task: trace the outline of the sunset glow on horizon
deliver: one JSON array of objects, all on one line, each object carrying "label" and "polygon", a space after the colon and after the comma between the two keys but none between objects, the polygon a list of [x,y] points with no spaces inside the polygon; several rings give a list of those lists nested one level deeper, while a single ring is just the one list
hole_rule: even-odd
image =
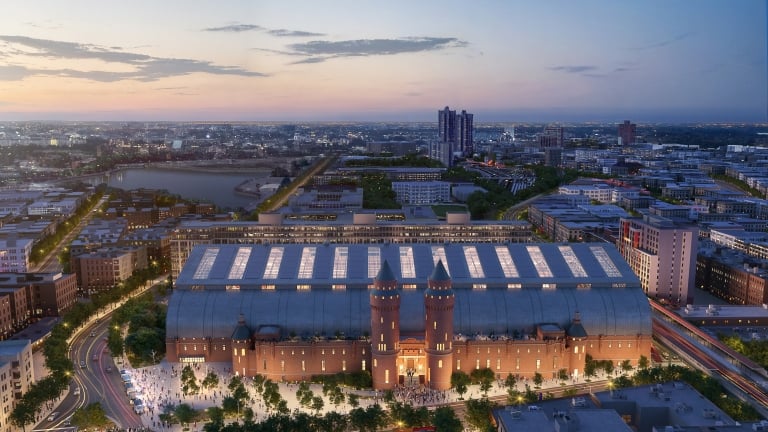
[{"label": "sunset glow on horizon", "polygon": [[379,2],[341,1],[147,1],[117,2],[34,0],[4,4],[0,24],[0,120],[80,120],[379,121],[436,121],[436,110],[446,105],[474,112],[476,121],[596,121],[629,118],[639,121],[766,121],[767,87],[766,3],[762,0],[722,1],[715,0],[589,1],[401,1]]}]

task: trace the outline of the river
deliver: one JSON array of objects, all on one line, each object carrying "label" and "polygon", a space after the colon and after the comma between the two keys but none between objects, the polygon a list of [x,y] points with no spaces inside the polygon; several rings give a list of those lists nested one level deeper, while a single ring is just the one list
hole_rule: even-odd
[{"label": "river", "polygon": [[155,189],[164,189],[185,199],[199,201],[210,202],[222,209],[248,208],[256,204],[257,198],[235,193],[235,187],[244,181],[255,178],[264,179],[263,183],[267,183],[271,170],[262,168],[256,168],[223,173],[217,172],[152,168],[129,168],[116,171],[111,174],[95,177],[89,181],[93,185],[106,182],[109,186],[127,190],[142,188]]}]

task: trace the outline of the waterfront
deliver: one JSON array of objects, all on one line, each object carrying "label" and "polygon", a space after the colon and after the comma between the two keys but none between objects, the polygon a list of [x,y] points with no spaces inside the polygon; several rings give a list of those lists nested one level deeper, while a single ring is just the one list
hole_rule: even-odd
[{"label": "waterfront", "polygon": [[127,190],[142,188],[155,189],[166,189],[169,193],[178,195],[186,199],[213,203],[221,209],[236,209],[241,207],[246,208],[253,206],[257,202],[257,198],[235,193],[235,187],[247,180],[255,178],[265,179],[262,184],[268,181],[270,173],[270,169],[258,168],[228,172],[213,172],[202,170],[183,170],[156,168],[127,168],[93,178],[88,182],[92,184],[106,183],[110,186]]}]

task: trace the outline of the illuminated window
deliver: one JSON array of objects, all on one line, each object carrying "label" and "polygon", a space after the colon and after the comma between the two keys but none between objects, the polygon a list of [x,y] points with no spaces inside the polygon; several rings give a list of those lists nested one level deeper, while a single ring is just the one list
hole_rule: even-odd
[{"label": "illuminated window", "polygon": [[565,261],[574,277],[587,277],[588,275],[581,264],[578,258],[573,250],[571,246],[559,246],[558,248]]},{"label": "illuminated window", "polygon": [[283,247],[275,247],[270,250],[263,276],[263,279],[277,279],[281,262],[283,257],[284,249]]},{"label": "illuminated window", "polygon": [[297,277],[301,279],[305,279],[312,278],[313,272],[316,253],[316,247],[304,247],[302,252],[299,269]]},{"label": "illuminated window", "polygon": [[438,360],[438,368],[440,368],[440,370],[443,366],[443,364],[442,360]]},{"label": "illuminated window", "polygon": [[401,275],[404,278],[416,278],[414,259],[413,252],[413,248],[409,246],[399,248]]},{"label": "illuminated window", "polygon": [[537,246],[526,246],[526,248],[540,278],[541,277],[554,277],[539,247]]},{"label": "illuminated window", "polygon": [[336,247],[334,254],[333,275],[333,279],[343,279],[347,277],[348,255],[348,247]]},{"label": "illuminated window", "polygon": [[522,284],[518,283],[509,283],[507,286],[508,289],[520,289],[522,288]]},{"label": "illuminated window", "polygon": [[228,279],[242,279],[252,250],[250,247],[239,247],[234,260],[228,274]]},{"label": "illuminated window", "polygon": [[193,276],[193,279],[206,279],[209,275],[220,249],[218,248],[207,248],[204,253]]},{"label": "illuminated window", "polygon": [[608,254],[603,247],[597,246],[591,246],[590,249],[600,265],[608,277],[620,277],[622,276],[618,269]]},{"label": "illuminated window", "polygon": [[332,287],[333,290],[344,290],[346,289],[346,285],[344,284],[333,284]]},{"label": "illuminated window", "polygon": [[475,246],[463,246],[463,250],[468,269],[472,278],[484,278],[485,276],[480,259]]},{"label": "illuminated window", "polygon": [[368,278],[375,278],[381,267],[381,252],[379,247],[368,247]]},{"label": "illuminated window", "polygon": [[495,246],[495,250],[501,267],[506,278],[515,278],[519,277],[518,271],[515,265],[508,248],[504,246]]},{"label": "illuminated window", "polygon": [[307,284],[299,284],[296,286],[298,291],[307,291],[311,289],[311,285]]}]

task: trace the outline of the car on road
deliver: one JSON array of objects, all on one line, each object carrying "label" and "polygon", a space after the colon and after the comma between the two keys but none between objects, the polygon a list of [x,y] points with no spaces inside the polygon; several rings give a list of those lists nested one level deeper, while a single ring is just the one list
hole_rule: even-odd
[{"label": "car on road", "polygon": [[86,362],[81,360],[80,362],[80,366],[82,369],[86,369],[87,367]]},{"label": "car on road", "polygon": [[90,335],[91,337],[95,337],[96,335],[95,331],[91,331]]},{"label": "car on road", "polygon": [[74,391],[73,392],[74,395],[76,396],[80,395],[81,390],[80,389],[79,387],[75,387]]},{"label": "car on road", "polygon": [[59,414],[59,412],[54,412],[49,415],[47,420],[50,421],[54,421],[57,417]]},{"label": "car on road", "polygon": [[110,373],[112,370],[111,366],[108,366],[105,368],[105,372]]},{"label": "car on road", "polygon": [[96,354],[95,353],[92,357],[92,361],[98,361],[98,355]]}]

